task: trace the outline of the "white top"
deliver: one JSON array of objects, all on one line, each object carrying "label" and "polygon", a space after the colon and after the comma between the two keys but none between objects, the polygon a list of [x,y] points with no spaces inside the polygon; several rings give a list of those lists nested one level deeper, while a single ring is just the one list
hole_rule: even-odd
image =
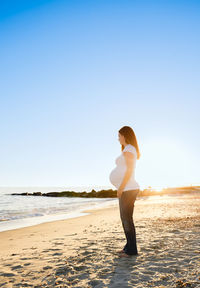
[{"label": "white top", "polygon": [[123,190],[124,191],[138,189],[140,189],[140,187],[138,183],[136,182],[135,177],[135,170],[136,166],[137,154],[136,148],[132,145],[131,144],[127,144],[124,148],[120,156],[116,158],[115,163],[117,164],[116,165],[115,169],[112,170],[109,177],[111,183],[118,189],[122,182],[127,168],[126,161],[123,152],[130,152],[134,154],[133,166],[133,170],[132,174],[125,187]]}]

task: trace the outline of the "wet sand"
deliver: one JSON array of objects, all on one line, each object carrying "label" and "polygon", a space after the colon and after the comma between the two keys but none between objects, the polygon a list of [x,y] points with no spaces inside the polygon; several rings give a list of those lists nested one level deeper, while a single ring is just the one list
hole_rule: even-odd
[{"label": "wet sand", "polygon": [[1,245],[0,254],[0,287],[77,287],[124,287],[138,287],[142,288],[151,287],[163,288],[168,287],[172,288],[191,287],[200,287],[200,195],[194,193],[190,195],[151,197],[136,200],[133,217],[136,229],[137,244],[139,255],[128,258],[120,258],[116,252],[125,245],[125,237],[121,223],[118,204],[114,207],[95,210],[86,210],[92,214],[76,218],[45,223],[33,226],[8,231],[0,232],[0,241]]}]

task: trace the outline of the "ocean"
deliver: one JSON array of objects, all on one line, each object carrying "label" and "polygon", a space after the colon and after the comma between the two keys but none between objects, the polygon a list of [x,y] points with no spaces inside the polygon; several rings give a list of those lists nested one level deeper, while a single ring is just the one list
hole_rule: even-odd
[{"label": "ocean", "polygon": [[[49,192],[56,192],[67,191],[84,192],[82,191],[90,192],[93,188],[97,191],[109,189],[111,187],[104,186],[70,187],[0,187],[0,232],[10,230],[31,226],[42,223],[58,220],[62,220],[86,215],[90,214],[83,212],[85,210],[102,208],[107,207],[118,206],[118,198],[92,198],[70,197],[54,197],[36,196],[10,195],[11,193],[38,192],[46,193]],[[138,205],[142,205],[145,211],[146,207],[148,207],[149,203],[160,205],[171,203],[170,206],[175,204],[173,214],[181,214],[182,204],[187,200],[191,205],[191,215],[196,214],[198,211],[192,209],[194,199],[199,202],[199,192],[191,192],[191,194],[184,194],[180,195],[176,193],[172,194],[145,196],[141,196],[137,197]],[[152,217],[156,217],[156,211],[152,211]],[[175,202],[179,201],[180,205],[176,207]],[[163,211],[163,218],[166,213],[165,208]]]},{"label": "ocean", "polygon": [[117,205],[119,199],[107,198],[92,198],[70,197],[52,197],[13,195],[8,195],[12,193],[37,192],[47,193],[48,192],[54,192],[69,191],[82,192],[84,191],[89,192],[93,189],[99,191],[102,189],[110,189],[110,187],[102,186],[72,187],[46,187],[0,187],[0,232],[34,225],[46,222],[71,218],[82,216],[89,214],[88,213],[81,212],[88,209],[97,209],[103,207],[109,207]]}]

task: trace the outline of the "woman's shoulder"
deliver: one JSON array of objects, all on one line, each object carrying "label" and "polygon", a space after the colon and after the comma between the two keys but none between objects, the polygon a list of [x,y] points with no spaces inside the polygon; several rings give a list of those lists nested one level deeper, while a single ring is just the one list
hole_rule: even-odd
[{"label": "woman's shoulder", "polygon": [[127,144],[123,150],[123,152],[131,152],[135,154],[136,152],[137,154],[136,148],[131,144]]}]

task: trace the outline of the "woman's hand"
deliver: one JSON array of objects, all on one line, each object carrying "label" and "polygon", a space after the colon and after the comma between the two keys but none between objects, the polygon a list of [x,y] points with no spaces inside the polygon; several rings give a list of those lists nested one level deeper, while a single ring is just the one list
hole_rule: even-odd
[{"label": "woman's hand", "polygon": [[117,197],[120,198],[123,192],[123,189],[119,188],[117,191]]}]

